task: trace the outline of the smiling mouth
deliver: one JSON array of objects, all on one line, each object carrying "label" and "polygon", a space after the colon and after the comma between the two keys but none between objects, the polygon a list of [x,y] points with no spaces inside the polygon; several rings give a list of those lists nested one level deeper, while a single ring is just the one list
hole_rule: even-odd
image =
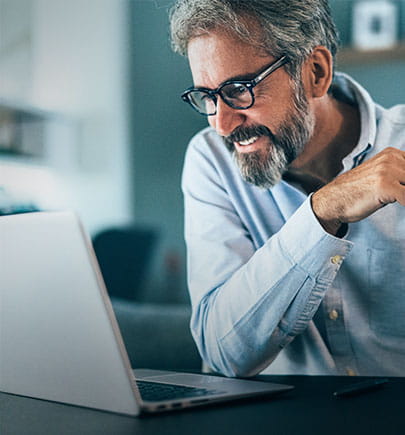
[{"label": "smiling mouth", "polygon": [[242,146],[247,146],[252,144],[260,137],[258,136],[254,136],[245,140],[239,141],[238,144]]}]

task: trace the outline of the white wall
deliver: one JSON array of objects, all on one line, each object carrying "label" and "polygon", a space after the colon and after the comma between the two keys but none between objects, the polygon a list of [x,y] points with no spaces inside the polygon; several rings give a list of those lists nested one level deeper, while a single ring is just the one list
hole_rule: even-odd
[{"label": "white wall", "polygon": [[[5,10],[9,10],[17,3],[27,4],[30,21],[30,38],[25,43],[27,53],[20,55],[20,63],[0,62],[0,98],[5,97],[63,115],[74,127],[70,162],[53,163],[51,168],[21,167],[21,161],[8,162],[0,161],[0,185],[18,185],[21,190],[32,188],[34,196],[43,206],[59,208],[72,208],[78,212],[91,232],[95,231],[104,226],[129,220],[131,216],[131,195],[129,171],[127,113],[127,25],[127,0],[2,0]],[[57,137],[51,146],[58,147]],[[26,74],[22,74],[18,69],[24,68]],[[3,89],[1,83],[9,83]]]}]

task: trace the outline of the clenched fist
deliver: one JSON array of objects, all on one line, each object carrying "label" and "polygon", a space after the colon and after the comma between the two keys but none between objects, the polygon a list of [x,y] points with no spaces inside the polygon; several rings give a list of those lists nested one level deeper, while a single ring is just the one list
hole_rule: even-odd
[{"label": "clenched fist", "polygon": [[386,205],[395,202],[405,206],[405,152],[391,147],[384,150],[366,162],[351,170],[339,176],[312,195],[312,208],[319,221],[327,232],[336,235],[342,224],[360,221]]}]

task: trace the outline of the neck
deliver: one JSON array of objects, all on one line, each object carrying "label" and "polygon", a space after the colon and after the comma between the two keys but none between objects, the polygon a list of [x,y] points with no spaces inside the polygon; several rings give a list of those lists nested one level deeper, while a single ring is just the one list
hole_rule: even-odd
[{"label": "neck", "polygon": [[305,190],[311,192],[328,183],[342,170],[342,159],[351,152],[358,142],[360,134],[360,115],[357,107],[348,104],[337,100],[331,96],[327,95],[312,108],[314,110],[316,122],[313,137],[306,146],[302,154],[295,160],[291,164],[285,176],[286,180],[294,181],[300,183]]}]

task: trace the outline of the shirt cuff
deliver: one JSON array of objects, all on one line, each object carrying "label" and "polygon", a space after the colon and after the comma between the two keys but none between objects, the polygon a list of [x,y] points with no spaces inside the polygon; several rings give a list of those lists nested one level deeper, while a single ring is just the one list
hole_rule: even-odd
[{"label": "shirt cuff", "polygon": [[279,233],[280,243],[283,249],[292,260],[302,268],[307,271],[309,275],[315,279],[324,279],[328,281],[333,280],[336,274],[344,260],[350,252],[353,246],[352,242],[344,238],[338,238],[326,232],[320,224],[313,211],[311,205],[311,197],[309,196],[284,225]]}]

